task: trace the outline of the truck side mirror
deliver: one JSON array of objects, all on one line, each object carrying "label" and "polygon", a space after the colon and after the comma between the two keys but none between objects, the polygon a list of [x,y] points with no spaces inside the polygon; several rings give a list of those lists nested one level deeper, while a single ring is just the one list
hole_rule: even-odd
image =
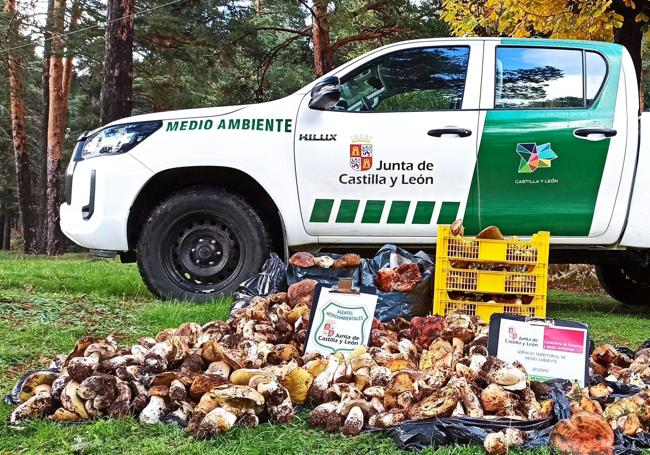
[{"label": "truck side mirror", "polygon": [[310,108],[318,110],[328,110],[334,108],[341,96],[341,90],[339,77],[331,76],[320,80],[311,90],[311,98],[308,104]]}]

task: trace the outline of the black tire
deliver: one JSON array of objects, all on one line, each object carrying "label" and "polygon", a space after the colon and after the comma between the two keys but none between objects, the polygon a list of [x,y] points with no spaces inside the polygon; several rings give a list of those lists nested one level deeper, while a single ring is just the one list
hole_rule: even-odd
[{"label": "black tire", "polygon": [[141,230],[137,247],[137,262],[141,276],[151,292],[162,299],[207,302],[233,293],[240,283],[258,271],[271,251],[271,239],[261,219],[252,207],[241,197],[222,189],[201,187],[189,189],[176,193],[164,201],[154,210]]},{"label": "black tire", "polygon": [[640,265],[624,265],[603,264],[596,266],[596,271],[600,284],[609,295],[616,300],[624,304],[636,306],[644,305],[648,303],[650,294],[650,268]]}]

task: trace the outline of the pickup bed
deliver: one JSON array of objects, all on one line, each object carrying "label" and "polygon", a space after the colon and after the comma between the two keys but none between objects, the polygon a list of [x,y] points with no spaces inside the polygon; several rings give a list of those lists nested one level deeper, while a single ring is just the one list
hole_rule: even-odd
[{"label": "pickup bed", "polygon": [[650,287],[648,252],[650,245],[650,140],[640,133],[649,130],[650,116],[639,113],[638,87],[631,58],[621,45],[588,41],[449,38],[401,42],[382,47],[345,64],[285,98],[262,104],[160,112],[123,119],[80,136],[66,174],[66,201],[61,207],[61,228],[68,238],[102,256],[120,256],[124,262],[136,260],[149,289],[159,297],[203,301],[232,292],[241,281],[259,269],[271,250],[285,253],[299,249],[372,247],[387,242],[423,248],[435,246],[436,225],[463,219],[467,234],[495,224],[506,234],[526,237],[541,229],[552,232],[552,256],[556,262],[583,262],[596,264],[601,283],[612,296],[628,304],[642,304]]}]

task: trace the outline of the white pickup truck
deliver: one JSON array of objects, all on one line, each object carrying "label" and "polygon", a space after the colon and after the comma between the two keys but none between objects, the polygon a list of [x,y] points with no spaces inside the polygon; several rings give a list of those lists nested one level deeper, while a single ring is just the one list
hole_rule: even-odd
[{"label": "white pickup truck", "polygon": [[416,40],[381,47],[341,66],[286,98],[262,104],[161,112],[123,119],[81,136],[66,173],[66,201],[61,207],[61,228],[66,235],[95,254],[136,262],[149,289],[159,297],[203,301],[234,291],[238,283],[258,270],[270,252],[333,247],[369,247],[388,242],[419,248],[435,245],[436,225],[463,218],[467,234],[497,224],[504,233],[524,238],[541,229],[552,232],[552,261],[596,264],[604,289],[621,302],[640,305],[650,298],[650,139],[640,131],[650,131],[650,114],[639,114],[638,87],[631,58],[622,46],[602,42],[466,38]]}]

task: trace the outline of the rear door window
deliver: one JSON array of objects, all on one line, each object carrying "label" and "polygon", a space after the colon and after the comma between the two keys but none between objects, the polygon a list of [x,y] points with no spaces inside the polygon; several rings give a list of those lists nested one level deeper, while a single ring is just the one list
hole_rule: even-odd
[{"label": "rear door window", "polygon": [[605,80],[607,73],[607,64],[603,56],[595,52],[588,51],[585,58],[586,64],[586,101],[587,105],[592,105],[600,92]]},{"label": "rear door window", "polygon": [[498,109],[545,109],[584,108],[589,107],[594,103],[601,91],[607,76],[607,62],[603,56],[597,52],[577,49],[530,47],[511,47],[499,46],[496,51],[495,84],[495,96],[494,107]]}]

